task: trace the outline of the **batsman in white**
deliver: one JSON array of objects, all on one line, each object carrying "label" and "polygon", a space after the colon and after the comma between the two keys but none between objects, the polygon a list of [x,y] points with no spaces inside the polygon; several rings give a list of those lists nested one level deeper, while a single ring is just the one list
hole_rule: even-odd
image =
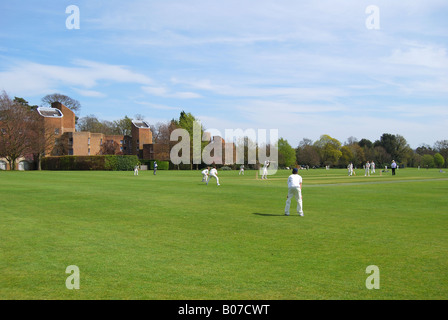
[{"label": "batsman in white", "polygon": [[302,196],[301,192],[302,186],[302,178],[298,173],[298,169],[294,168],[291,175],[288,178],[288,193],[285,208],[285,215],[289,217],[289,213],[291,201],[291,200],[294,196],[297,202],[297,212],[300,216],[304,216],[303,209]]},{"label": "batsman in white", "polygon": [[263,169],[263,173],[261,179],[267,179],[268,169],[267,169],[270,164],[269,160],[266,160],[264,163]]},{"label": "batsman in white", "polygon": [[210,171],[207,181],[206,185],[207,183],[207,186],[209,182],[211,178],[211,177],[215,178],[218,186],[220,185],[219,182],[218,173],[216,167],[213,167]]}]

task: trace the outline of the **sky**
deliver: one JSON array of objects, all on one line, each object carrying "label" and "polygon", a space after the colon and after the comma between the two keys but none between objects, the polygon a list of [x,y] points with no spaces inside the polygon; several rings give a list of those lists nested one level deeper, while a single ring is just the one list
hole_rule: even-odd
[{"label": "sky", "polygon": [[151,124],[177,119],[181,111],[190,112],[201,121],[205,128],[225,135],[225,130],[274,129],[295,148],[305,138],[315,141],[327,134],[343,143],[350,137],[375,141],[384,133],[403,135],[412,148],[448,138],[448,1],[444,0],[274,0],[186,0],[74,1],[55,0],[43,1],[0,1],[0,91],[4,90],[10,97],[22,97],[33,105],[42,105],[41,99],[47,94],[62,93],[81,102],[80,117],[93,115],[102,120],[113,120],[140,115]]}]

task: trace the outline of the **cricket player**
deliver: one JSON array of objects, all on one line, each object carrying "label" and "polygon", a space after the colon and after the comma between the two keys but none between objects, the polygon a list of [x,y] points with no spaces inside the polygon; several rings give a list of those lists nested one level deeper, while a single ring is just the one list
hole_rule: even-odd
[{"label": "cricket player", "polygon": [[220,186],[219,182],[218,173],[216,167],[213,167],[210,171],[207,181],[206,185],[207,183],[207,186],[209,182],[212,176],[213,177],[217,180],[216,181],[218,186]]},{"label": "cricket player", "polygon": [[200,182],[207,182],[209,173],[210,167],[208,167],[201,172],[202,176],[202,181]]},{"label": "cricket player", "polygon": [[267,169],[270,164],[269,160],[266,160],[264,163],[263,169],[263,173],[261,179],[267,179],[268,169]]},{"label": "cricket player", "polygon": [[375,173],[375,164],[373,160],[371,163],[371,169],[372,173]]},{"label": "cricket player", "polygon": [[348,175],[351,176],[353,175],[353,163],[350,163],[347,167],[348,171]]},{"label": "cricket player", "polygon": [[138,176],[138,174],[139,168],[137,164],[134,168],[134,176]]},{"label": "cricket player", "polygon": [[157,170],[158,166],[157,162],[155,160],[154,162],[154,168],[153,175],[156,175]]},{"label": "cricket player", "polygon": [[244,175],[244,164],[240,166],[239,176],[240,175],[242,175],[240,174]]},{"label": "cricket player", "polygon": [[367,161],[365,167],[365,176],[370,176],[370,163],[371,162]]},{"label": "cricket player", "polygon": [[289,176],[287,181],[288,185],[288,193],[285,208],[285,215],[289,217],[289,213],[291,201],[291,200],[294,196],[297,202],[297,212],[300,216],[304,216],[303,210],[301,190],[302,188],[302,178],[298,173],[298,169],[294,168],[291,175]]}]

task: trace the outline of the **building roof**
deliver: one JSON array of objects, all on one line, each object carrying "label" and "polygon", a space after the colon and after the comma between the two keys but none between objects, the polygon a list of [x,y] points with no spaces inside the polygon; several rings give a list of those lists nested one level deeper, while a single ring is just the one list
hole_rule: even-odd
[{"label": "building roof", "polygon": [[47,107],[41,107],[37,108],[37,110],[40,115],[47,118],[62,118],[63,116],[62,112],[59,109]]},{"label": "building roof", "polygon": [[145,121],[141,120],[132,120],[132,122],[137,128],[144,129],[150,129],[150,128],[149,124]]}]

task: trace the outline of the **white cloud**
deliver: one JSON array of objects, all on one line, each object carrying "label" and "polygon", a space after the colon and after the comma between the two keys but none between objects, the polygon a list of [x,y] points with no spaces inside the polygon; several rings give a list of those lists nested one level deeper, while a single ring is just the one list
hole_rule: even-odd
[{"label": "white cloud", "polygon": [[151,95],[156,96],[168,98],[189,99],[194,99],[199,98],[202,96],[198,94],[193,92],[170,92],[169,88],[163,87],[154,87],[144,86],[146,87],[142,87],[142,90],[147,93]]},{"label": "white cloud", "polygon": [[69,86],[79,90],[91,89],[97,86],[101,82],[130,83],[134,83],[146,85],[153,83],[153,80],[142,74],[130,70],[123,66],[113,65],[84,60],[75,60],[72,66],[66,66],[48,65],[27,61],[17,61],[12,65],[6,67],[4,71],[0,71],[0,87],[7,91],[15,92],[22,91],[30,95],[41,94],[57,91],[65,86]]}]

